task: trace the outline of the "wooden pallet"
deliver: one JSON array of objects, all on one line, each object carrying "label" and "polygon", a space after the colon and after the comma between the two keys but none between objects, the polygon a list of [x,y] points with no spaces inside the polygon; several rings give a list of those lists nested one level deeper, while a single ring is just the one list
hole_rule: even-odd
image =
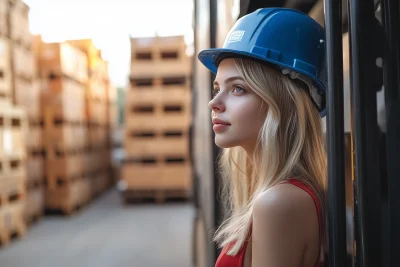
[{"label": "wooden pallet", "polygon": [[125,109],[125,124],[127,129],[134,130],[155,130],[162,131],[160,130],[179,129],[188,129],[191,121],[191,111],[190,106],[182,104],[167,104],[159,105],[141,104],[137,104],[132,106],[127,106]]},{"label": "wooden pallet", "polygon": [[188,190],[191,186],[191,167],[188,158],[174,156],[166,157],[141,157],[133,158],[128,161],[125,161],[122,167],[122,177],[126,185],[127,189],[171,189],[175,190],[177,189]]},{"label": "wooden pallet", "polygon": [[27,225],[30,225],[37,221],[42,217],[44,209],[44,189],[43,185],[39,185],[38,187],[32,188],[28,190],[26,200],[26,204],[24,210],[24,218]]},{"label": "wooden pallet", "polygon": [[21,237],[25,235],[26,229],[26,225],[24,219],[24,202],[23,200],[4,206],[0,207],[0,241],[3,246],[7,246],[13,237]]},{"label": "wooden pallet", "polygon": [[123,196],[125,204],[132,203],[151,201],[158,203],[164,203],[170,200],[177,200],[177,199],[185,201],[189,200],[191,196],[189,190],[184,189],[184,190],[180,189],[176,190],[170,189],[130,189],[123,192]]},{"label": "wooden pallet", "polygon": [[69,42],[55,43],[45,43],[40,40],[35,40],[40,43],[37,46],[40,74],[41,77],[69,77],[78,82],[85,85],[88,79],[88,63],[86,54]]},{"label": "wooden pallet", "polygon": [[191,96],[191,91],[189,86],[183,85],[175,85],[167,86],[158,85],[154,86],[142,87],[137,87],[131,86],[128,91],[126,95],[126,101],[127,105],[142,104],[152,104],[156,105],[163,104],[179,104],[181,103],[190,106],[192,101]]},{"label": "wooden pallet", "polygon": [[85,153],[69,153],[54,157],[47,157],[45,166],[46,178],[46,183],[48,188],[54,188],[58,185],[68,184],[72,181],[77,180],[83,178],[84,168],[83,162]]},{"label": "wooden pallet", "polygon": [[63,212],[65,214],[70,215],[81,208],[91,200],[91,192],[90,183],[89,179],[80,179],[67,184],[61,185],[54,188],[45,188],[45,208],[48,212],[59,211]]},{"label": "wooden pallet", "polygon": [[151,131],[145,131],[135,130],[131,131],[127,130],[124,140],[124,149],[126,157],[139,156],[148,156],[183,155],[188,158],[189,152],[189,137],[186,131],[165,131],[161,132]]},{"label": "wooden pallet", "polygon": [[131,77],[154,77],[169,75],[189,75],[191,71],[191,60],[186,54],[186,47],[183,36],[177,36],[173,37],[165,37],[143,38],[131,38]]}]

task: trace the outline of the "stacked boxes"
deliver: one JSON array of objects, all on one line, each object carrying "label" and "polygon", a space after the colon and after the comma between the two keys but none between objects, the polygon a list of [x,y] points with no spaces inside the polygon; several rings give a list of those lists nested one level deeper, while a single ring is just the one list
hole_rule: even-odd
[{"label": "stacked boxes", "polygon": [[28,223],[42,216],[44,204],[43,190],[44,176],[43,170],[44,158],[42,138],[42,124],[40,110],[40,80],[37,79],[37,72],[33,49],[33,39],[29,29],[28,14],[29,8],[21,1],[14,1],[10,8],[10,16],[9,20],[10,24],[10,36],[12,40],[10,49],[13,71],[12,80],[13,88],[12,92],[14,103],[22,108],[26,111],[29,127],[26,137],[27,155],[27,166],[28,172],[26,185],[27,187],[27,198],[24,217]]},{"label": "stacked boxes", "polygon": [[171,194],[185,197],[189,197],[191,186],[191,169],[189,159],[189,128],[191,117],[191,100],[190,85],[191,59],[185,54],[186,47],[183,36],[143,38],[131,39],[131,70],[129,91],[127,92],[125,114],[125,135],[124,139],[125,161],[123,166],[122,175],[126,190],[126,197],[134,196],[144,197],[148,195],[162,201]]},{"label": "stacked boxes", "polygon": [[87,88],[85,96],[85,119],[87,123],[87,128],[88,152],[86,155],[85,168],[85,172],[90,179],[93,196],[97,196],[106,190],[110,185],[111,180],[110,175],[111,154],[108,136],[109,136],[107,108],[108,104],[108,89],[109,85],[108,68],[108,64],[101,56],[101,51],[96,48],[90,39],[84,40],[74,40],[69,42],[80,48],[86,55],[88,59],[88,75]]},{"label": "stacked boxes", "polygon": [[60,210],[68,214],[72,213],[74,209],[87,203],[90,199],[90,182],[85,175],[85,163],[87,140],[87,130],[85,116],[85,100],[86,84],[88,79],[87,72],[87,59],[85,54],[76,47],[67,42],[57,43],[45,43],[37,40],[36,48],[39,72],[42,82],[41,105],[41,113],[43,117],[43,123],[44,131],[43,136],[46,158],[45,163],[46,183],[45,204],[46,208]]},{"label": "stacked boxes", "polygon": [[[21,1],[16,1],[0,0],[0,241],[3,245],[8,243],[10,239],[14,235],[21,236],[24,234],[26,227],[24,216],[26,213],[26,203],[29,201],[32,191],[27,189],[27,185],[31,184],[29,178],[27,180],[27,141],[26,136],[28,132],[28,125],[27,112],[22,108],[17,100],[18,94],[22,90],[27,91],[27,95],[32,94],[34,66],[31,49],[32,41],[28,26],[28,7]],[[19,63],[23,61],[24,67]],[[40,205],[40,200],[35,203]]]}]

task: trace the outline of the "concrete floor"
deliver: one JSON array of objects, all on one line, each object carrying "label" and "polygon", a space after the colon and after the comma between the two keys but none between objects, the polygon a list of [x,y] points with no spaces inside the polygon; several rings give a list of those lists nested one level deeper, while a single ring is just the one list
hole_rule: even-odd
[{"label": "concrete floor", "polygon": [[123,205],[116,191],[113,188],[73,217],[51,216],[43,217],[38,223],[33,225],[22,239],[14,241],[7,247],[0,250],[0,267],[7,267],[111,267],[187,267],[191,266],[192,227],[194,214],[194,207],[189,203],[174,202],[161,204],[137,204]]}]

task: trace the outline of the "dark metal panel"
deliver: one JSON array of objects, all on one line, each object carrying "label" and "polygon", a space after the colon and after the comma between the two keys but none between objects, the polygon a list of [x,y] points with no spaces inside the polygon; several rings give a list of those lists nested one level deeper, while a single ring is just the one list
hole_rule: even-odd
[{"label": "dark metal panel", "polygon": [[380,78],[381,73],[376,66],[376,59],[381,51],[379,45],[382,39],[377,26],[374,13],[374,0],[349,0],[349,7],[350,60],[351,64],[350,76],[352,93],[352,107],[355,153],[355,213],[356,253],[355,266],[372,267],[381,266],[382,259],[381,254],[381,210],[380,187],[379,158],[379,131],[377,123],[377,114],[376,93],[381,84]]},{"label": "dark metal panel", "polygon": [[400,250],[400,196],[399,192],[400,188],[400,181],[399,177],[400,171],[400,82],[400,42],[399,38],[400,28],[400,6],[398,1],[381,0],[382,19],[385,36],[385,44],[383,65],[384,69],[385,104],[386,110],[386,138],[387,146],[386,146],[388,189],[389,213],[390,218],[389,229],[389,235],[385,236],[390,239],[389,246],[389,262],[387,266],[400,266],[400,258],[398,254]]},{"label": "dark metal panel", "polygon": [[346,266],[346,259],[347,255],[346,244],[346,233],[345,180],[344,157],[344,125],[343,90],[340,89],[343,87],[343,57],[342,44],[341,1],[331,0],[326,0],[326,12],[325,17],[326,33],[327,78],[328,76],[327,93],[327,129],[328,151],[328,185],[329,207],[329,266],[334,267],[339,267]]}]

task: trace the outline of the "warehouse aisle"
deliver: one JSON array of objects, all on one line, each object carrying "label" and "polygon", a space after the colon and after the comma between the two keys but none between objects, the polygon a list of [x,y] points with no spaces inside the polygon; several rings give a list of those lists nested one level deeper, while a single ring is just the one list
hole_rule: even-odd
[{"label": "warehouse aisle", "polygon": [[6,248],[0,250],[0,266],[5,267],[72,267],[162,267],[186,267],[191,266],[191,247],[192,225],[194,210],[191,204],[187,203],[172,202],[161,205],[149,204],[135,204],[124,206],[115,190],[110,190],[79,213],[70,218],[57,216],[45,217],[37,224],[31,227],[24,238],[13,242]]}]

